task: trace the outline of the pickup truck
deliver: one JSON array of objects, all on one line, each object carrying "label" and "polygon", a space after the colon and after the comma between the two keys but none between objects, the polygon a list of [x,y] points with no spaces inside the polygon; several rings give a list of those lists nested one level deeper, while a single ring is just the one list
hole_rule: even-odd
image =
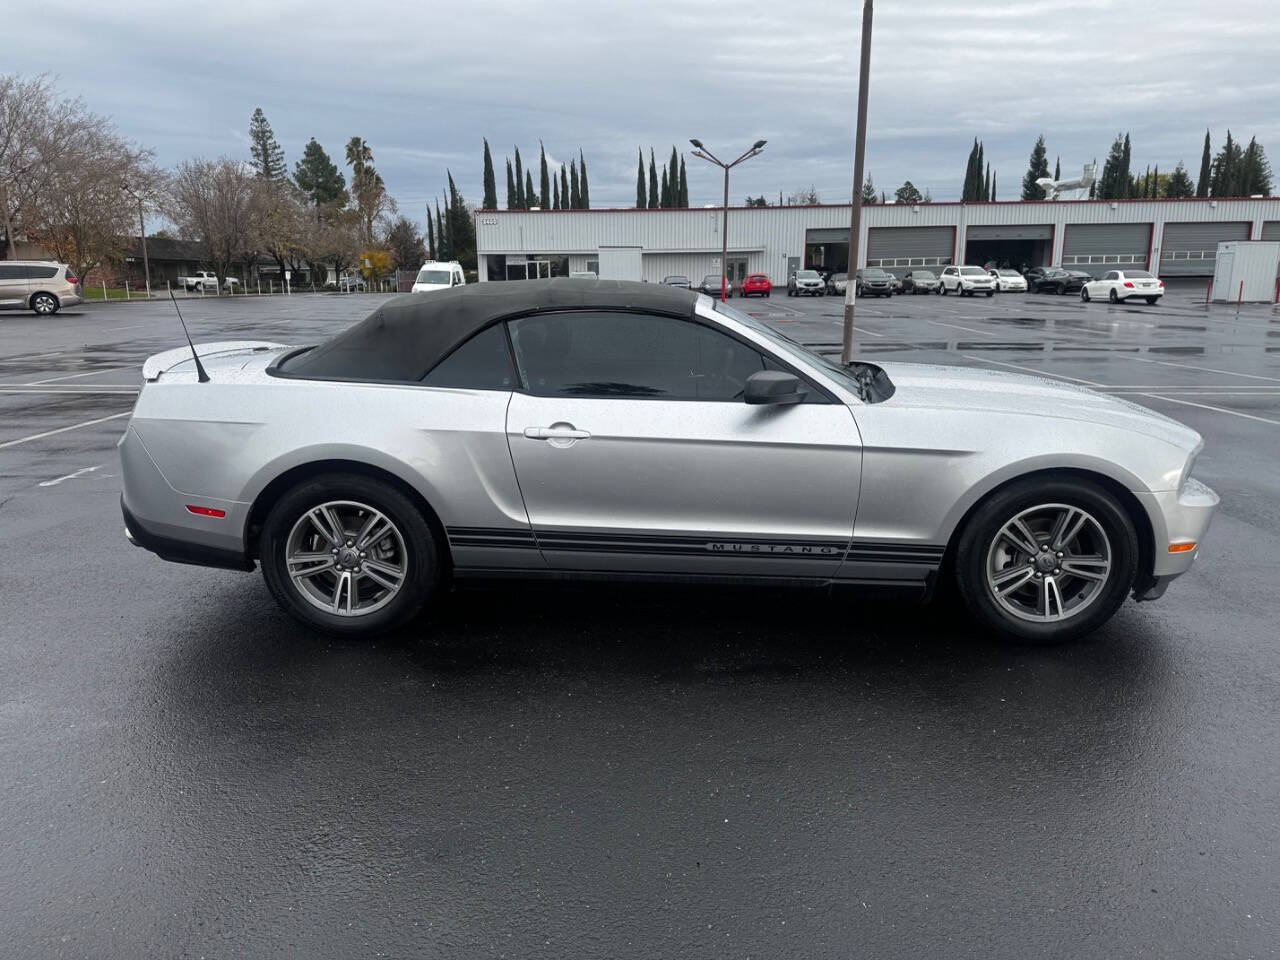
[{"label": "pickup truck", "polygon": [[[189,276],[179,276],[176,282],[189,292],[199,290],[207,292],[218,290],[217,275],[210,271],[197,271],[195,275]],[[239,283],[235,277],[227,277],[223,285],[225,292],[234,293]]]}]

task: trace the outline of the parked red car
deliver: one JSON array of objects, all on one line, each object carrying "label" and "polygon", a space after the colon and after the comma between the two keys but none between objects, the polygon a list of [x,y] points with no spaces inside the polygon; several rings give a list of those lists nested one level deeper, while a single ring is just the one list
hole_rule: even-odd
[{"label": "parked red car", "polygon": [[767,275],[757,273],[746,276],[741,285],[741,296],[746,297],[754,295],[770,296],[772,287],[770,279]]}]

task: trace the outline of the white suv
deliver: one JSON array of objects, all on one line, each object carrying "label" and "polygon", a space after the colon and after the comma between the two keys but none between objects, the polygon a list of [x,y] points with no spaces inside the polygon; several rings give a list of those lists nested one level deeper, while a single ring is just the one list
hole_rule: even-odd
[{"label": "white suv", "polygon": [[75,306],[83,301],[80,282],[68,266],[52,261],[0,261],[0,308],[29,309],[42,316],[50,316],[65,306]]},{"label": "white suv", "polygon": [[412,288],[412,292],[425,292],[445,289],[466,284],[465,276],[462,268],[458,262],[441,262],[429,261],[421,266]]},{"label": "white suv", "polygon": [[967,294],[971,296],[981,292],[989,297],[993,295],[996,289],[995,281],[985,270],[976,266],[946,266],[940,276],[940,293],[944,295],[950,292],[956,292],[961,295]]}]

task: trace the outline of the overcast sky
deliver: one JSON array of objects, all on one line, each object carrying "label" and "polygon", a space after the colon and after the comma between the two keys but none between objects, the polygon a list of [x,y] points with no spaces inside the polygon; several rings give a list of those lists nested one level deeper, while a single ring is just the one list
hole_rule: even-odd
[{"label": "overcast sky", "polygon": [[[489,137],[504,203],[504,159],[517,144],[535,175],[539,137],[556,161],[586,152],[593,206],[633,206],[637,145],[656,148],[658,163],[697,136],[723,158],[735,156],[759,137],[769,140],[765,153],[734,170],[730,197],[785,194],[812,183],[827,203],[850,197],[861,6],[856,0],[802,3],[686,0],[467,3],[299,0],[185,5],[135,0],[93,6],[46,0],[6,9],[3,71],[56,73],[62,90],[113,118],[123,134],[151,148],[165,167],[191,156],[248,156],[247,127],[253,108],[262,106],[292,166],[308,138],[315,135],[339,164],[346,139],[363,135],[400,210],[420,221],[425,200],[441,192],[447,166],[469,201],[481,199],[482,137]],[[962,0],[879,0],[874,27],[867,166],[877,185],[891,192],[907,178],[939,200],[957,198],[972,138],[983,138],[1001,198],[1014,198],[1035,138],[1044,132],[1051,162],[1060,155],[1064,176],[1105,152],[1117,130],[1132,133],[1134,168],[1184,161],[1195,178],[1206,126],[1217,147],[1229,127],[1237,138],[1258,135],[1280,172],[1280,0],[1030,0],[1008,4]],[[691,204],[719,201],[720,171],[688,156]]]}]

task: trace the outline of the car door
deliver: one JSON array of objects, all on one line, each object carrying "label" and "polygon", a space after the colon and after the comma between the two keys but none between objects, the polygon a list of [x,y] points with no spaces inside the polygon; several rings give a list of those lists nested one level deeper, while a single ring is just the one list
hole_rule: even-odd
[{"label": "car door", "polygon": [[949,291],[958,286],[958,279],[956,267],[948,267],[943,270],[941,278],[942,284],[944,289]]},{"label": "car door", "polygon": [[510,450],[535,537],[548,564],[556,569],[689,574],[825,577],[835,574],[852,535],[861,467],[861,444],[851,410],[814,383],[807,384],[805,402],[783,406],[750,406],[741,399],[746,380],[752,373],[785,365],[723,330],[687,319],[628,312],[584,311],[527,316],[509,323],[522,388],[513,395],[506,420]]},{"label": "car door", "polygon": [[0,306],[9,307],[16,307],[25,306],[28,290],[28,283],[25,266],[13,263],[0,263]]},{"label": "car door", "polygon": [[1110,295],[1111,291],[1116,291],[1119,296],[1119,291],[1121,276],[1118,271],[1108,271],[1103,278],[1101,295],[1105,297]]}]

